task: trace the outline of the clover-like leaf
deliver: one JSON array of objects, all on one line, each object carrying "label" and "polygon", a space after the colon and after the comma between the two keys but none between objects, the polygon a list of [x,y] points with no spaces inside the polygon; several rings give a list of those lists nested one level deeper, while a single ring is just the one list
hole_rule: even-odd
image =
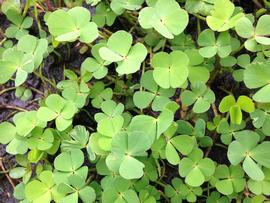
[{"label": "clover-like leaf", "polygon": [[106,76],[108,72],[108,70],[106,66],[110,64],[110,62],[104,60],[100,57],[99,52],[98,52],[101,47],[106,46],[102,44],[97,44],[92,47],[91,52],[93,57],[86,58],[82,64],[81,67],[82,75],[86,74],[85,73],[85,72],[89,72],[93,74],[93,75],[96,79],[100,79]]},{"label": "clover-like leaf", "polygon": [[[135,191],[131,188],[131,184],[129,180],[124,179],[118,176],[118,177],[112,179],[108,181],[110,183],[108,184],[103,184],[103,188],[104,192],[102,194],[102,201],[103,203],[120,202],[129,202],[140,203],[140,201]],[[118,195],[121,194],[121,196]]]},{"label": "clover-like leaf", "polygon": [[106,159],[106,163],[110,170],[117,172],[125,179],[131,179],[140,178],[143,174],[143,169],[145,165],[134,157],[141,156],[146,156],[146,150],[150,148],[151,144],[151,139],[143,134],[143,133],[139,131],[135,132],[120,133],[113,138],[112,142],[112,146],[111,153]]},{"label": "clover-like leaf", "polygon": [[154,55],[154,56],[151,63],[154,68],[153,73],[154,80],[155,80],[158,85],[165,89],[171,88],[175,88],[179,87],[184,84],[187,79],[188,75],[188,67],[189,59],[187,55],[183,52],[181,51],[174,51],[169,54],[165,52],[160,52]]},{"label": "clover-like leaf", "polygon": [[0,143],[3,144],[8,144],[6,148],[6,151],[11,154],[23,154],[27,152],[28,148],[27,140],[26,137],[20,136],[17,132],[17,130],[15,126],[8,122],[2,122],[0,125]]},{"label": "clover-like leaf", "polygon": [[126,9],[129,10],[137,10],[141,8],[141,4],[145,1],[143,0],[112,0],[110,6],[113,11],[118,15],[121,15]]},{"label": "clover-like leaf", "polygon": [[242,162],[243,162],[243,168],[247,175],[254,180],[259,181],[263,180],[265,176],[260,166],[270,167],[269,157],[270,159],[270,142],[266,141],[265,141],[260,144],[258,144],[259,140],[259,135],[252,131],[246,130],[239,133],[237,135],[236,140],[232,142],[229,146],[227,155],[230,162],[234,165],[236,165]]},{"label": "clover-like leaf", "polygon": [[198,43],[202,48],[199,49],[199,52],[203,57],[210,58],[216,55],[217,54],[222,58],[226,57],[230,54],[232,50],[231,45],[231,38],[229,33],[227,32],[223,32],[218,35],[217,39],[215,38],[215,34],[212,30],[208,29],[207,29],[200,33],[200,34],[198,38]]},{"label": "clover-like leaf", "polygon": [[0,143],[3,144],[7,144],[13,139],[16,134],[16,129],[11,123],[7,122],[2,122],[0,125]]},{"label": "clover-like leaf", "polygon": [[193,13],[197,14],[198,13],[204,15],[209,15],[211,11],[213,8],[214,0],[198,0],[200,1],[194,0],[187,0],[185,4],[185,8],[189,13]]},{"label": "clover-like leaf", "polygon": [[212,11],[210,16],[207,16],[206,21],[209,27],[214,31],[222,32],[230,29],[234,27],[239,19],[245,15],[241,12],[235,13],[235,7],[233,3],[229,0],[215,0],[214,3],[214,10]]},{"label": "clover-like leaf", "polygon": [[60,183],[57,188],[64,196],[60,201],[62,203],[71,201],[72,202],[79,202],[79,198],[80,199],[84,202],[88,202],[91,203],[95,201],[96,195],[94,189],[86,184],[86,177],[82,177],[76,174],[71,174],[73,175],[69,176],[68,181],[67,183]]},{"label": "clover-like leaf", "polygon": [[57,184],[63,183],[68,184],[69,182],[69,177],[72,175],[79,175],[81,178],[86,179],[88,171],[88,169],[86,166],[82,166],[82,165],[84,161],[84,155],[82,151],[78,149],[73,149],[69,151],[65,151],[61,153],[55,158],[54,162],[54,166],[56,170],[54,173],[54,182]]},{"label": "clover-like leaf", "polygon": [[54,138],[53,130],[48,128],[44,132],[40,132],[40,130],[38,129],[35,131],[33,131],[31,136],[28,140],[28,144],[30,149],[35,149],[35,148],[41,151],[45,151],[48,150],[53,146]]},{"label": "clover-like leaf", "polygon": [[196,148],[198,149],[194,149],[192,153],[187,157],[183,158],[180,162],[179,167],[179,173],[181,177],[185,177],[185,182],[191,186],[196,187],[197,187],[203,184],[207,178],[214,174],[215,170],[215,166],[213,161],[211,159],[207,158],[203,158],[203,153],[200,149]]},{"label": "clover-like leaf", "polygon": [[246,126],[245,122],[243,120],[240,125],[232,123],[231,121],[230,125],[227,120],[224,117],[220,122],[217,127],[217,132],[221,134],[220,138],[222,142],[223,143],[227,145],[228,145],[232,142],[232,138],[240,131],[244,129]]},{"label": "clover-like leaf", "polygon": [[269,187],[270,181],[270,170],[268,168],[264,168],[262,169],[265,175],[265,178],[261,181],[257,181],[250,179],[248,182],[248,187],[251,192],[257,195],[262,195],[260,194],[269,195],[270,193]]},{"label": "clover-like leaf", "polygon": [[203,192],[201,188],[199,187],[192,187],[188,185],[184,184],[180,178],[173,178],[172,181],[171,185],[167,185],[165,188],[165,193],[170,199],[172,203],[178,203],[182,201],[182,200],[186,200],[189,202],[196,202],[197,198],[198,195],[199,197],[202,193]]},{"label": "clover-like leaf", "polygon": [[16,71],[15,82],[15,86],[19,86],[26,81],[28,74],[33,72],[34,70],[38,68],[41,63],[43,59],[43,55],[47,52],[48,43],[46,39],[38,39],[31,35],[23,35],[18,42],[17,47],[8,48],[4,51],[0,60],[0,83],[2,84],[7,82],[12,76]]},{"label": "clover-like leaf", "polygon": [[101,57],[101,58],[109,62],[117,62],[118,66],[117,65],[116,71],[120,74],[127,74],[134,73],[140,69],[140,66],[146,57],[147,53],[147,51],[145,47],[142,43],[136,43],[133,47],[132,44],[132,35],[125,31],[118,31],[114,33],[113,33],[108,40],[107,45],[108,46],[102,47],[98,50]]},{"label": "clover-like leaf", "polygon": [[236,102],[234,96],[231,95],[227,95],[229,96],[224,97],[221,102],[219,106],[219,109],[221,113],[229,112],[231,121],[232,123],[240,125],[242,121],[242,114],[241,110],[246,112],[249,113],[253,112],[255,109],[255,107],[253,101],[248,97],[243,95],[238,97],[238,98]]},{"label": "clover-like leaf", "polygon": [[175,90],[171,89],[167,89],[159,88],[155,81],[154,80],[153,75],[153,71],[149,71],[145,72],[141,79],[141,84],[144,89],[144,90],[137,91],[133,96],[133,99],[134,103],[137,107],[142,109],[147,107],[151,105],[153,110],[156,111],[162,111],[166,104],[170,102],[169,98],[173,96],[175,92]]},{"label": "clover-like leaf", "polygon": [[209,68],[205,63],[204,59],[200,54],[199,50],[197,49],[188,49],[184,52],[188,55],[189,59],[189,66],[188,64],[189,72],[188,79],[192,85],[196,85],[196,83],[205,83],[209,80],[210,76]]},{"label": "clover-like leaf", "polygon": [[177,136],[176,136],[169,138],[166,139],[167,143],[165,149],[165,154],[166,158],[170,163],[174,165],[179,164],[180,160],[178,153],[179,152],[183,155],[188,155],[193,149],[196,143],[196,141],[194,137],[187,135],[179,135]]},{"label": "clover-like leaf", "polygon": [[143,28],[148,29],[153,28],[163,36],[169,39],[173,39],[174,35],[178,35],[183,32],[186,27],[188,23],[188,15],[186,11],[181,8],[180,7],[178,3],[174,0],[158,0],[154,6],[152,7],[147,7],[142,9],[139,14],[139,18],[138,19],[140,24]]},{"label": "clover-like leaf", "polygon": [[173,123],[174,113],[174,112],[170,110],[165,108],[160,114],[157,118],[152,117],[147,115],[138,115],[132,118],[132,119],[128,127],[129,131],[140,131],[143,133],[152,140],[151,144],[152,143],[157,139],[159,138],[161,134],[165,132],[171,125]]},{"label": "clover-like leaf", "polygon": [[259,128],[261,128],[262,132],[267,135],[268,134],[270,125],[269,126],[270,121],[270,117],[269,113],[267,109],[266,110],[260,109],[256,109],[255,111],[250,114],[251,118],[253,121],[253,123],[254,127]]},{"label": "clover-like leaf", "polygon": [[252,23],[250,19],[246,17],[242,17],[237,23],[235,28],[238,35],[244,38],[248,39],[245,43],[245,47],[250,51],[256,51],[256,49],[250,49],[252,48],[248,45],[253,42],[256,48],[256,43],[262,44],[265,45],[270,45],[270,38],[267,36],[270,34],[270,30],[268,24],[270,19],[270,15],[262,15],[258,20],[256,27],[254,28]]},{"label": "clover-like leaf", "polygon": [[[5,34],[8,38],[15,38],[18,40],[25,35],[26,35],[30,32],[26,29],[28,29],[32,26],[33,22],[33,18],[29,17],[30,16],[23,17],[20,12],[19,12],[15,9],[8,9],[6,13],[6,15],[9,21],[11,21],[11,25],[6,29]],[[8,3],[7,2],[3,2],[3,4],[4,6],[4,3]],[[3,10],[3,6],[2,7]]]},{"label": "clover-like leaf", "polygon": [[206,203],[217,203],[215,202],[224,203],[229,203],[230,201],[228,197],[226,196],[221,196],[220,193],[219,193],[215,191],[211,193],[210,196],[209,195],[206,201]]},{"label": "clover-like leaf", "polygon": [[188,90],[183,91],[183,92],[181,95],[181,99],[184,105],[189,106],[193,104],[193,111],[196,113],[201,113],[205,112],[209,109],[211,105],[215,100],[215,96],[212,90],[205,85],[203,84],[197,83],[192,86],[192,91]]},{"label": "clover-like leaf", "polygon": [[111,26],[114,22],[116,18],[116,14],[110,9],[108,5],[102,2],[96,6],[96,10],[94,15],[93,16],[93,22],[95,22],[98,26],[99,27],[103,27],[106,23],[106,25]]},{"label": "clover-like leaf", "polygon": [[225,195],[229,195],[235,193],[233,192],[237,193],[243,191],[245,186],[244,172],[240,165],[232,166],[228,167],[225,165],[221,165],[217,166],[214,176],[217,179],[213,181],[213,183],[219,192]]},{"label": "clover-like leaf", "polygon": [[270,62],[266,62],[262,63],[251,63],[251,64],[247,66],[246,70],[244,70],[244,81],[247,87],[251,89],[252,89],[258,88],[263,87],[253,95],[253,98],[255,101],[265,103],[270,102],[269,92],[270,92],[269,76],[270,72],[268,67],[269,67]]},{"label": "clover-like leaf", "polygon": [[43,203],[50,202],[55,197],[53,196],[57,194],[57,190],[54,184],[53,177],[53,173],[50,171],[44,171],[40,173],[37,180],[34,180],[28,183],[25,187],[25,195],[27,200],[33,202],[39,202]]},{"label": "clover-like leaf", "polygon": [[45,121],[50,121],[55,119],[57,129],[61,131],[65,130],[68,127],[72,124],[72,119],[75,114],[78,110],[74,102],[65,100],[65,99],[60,96],[56,94],[52,94],[46,98],[45,102],[46,106],[40,107],[38,111],[37,112],[37,116],[40,120]]},{"label": "clover-like leaf", "polygon": [[91,89],[91,91],[89,97],[92,98],[91,104],[96,108],[100,108],[102,103],[106,100],[108,100],[112,99],[113,93],[112,89],[110,88],[105,88],[105,84],[104,83],[100,81],[101,82],[96,82]]},{"label": "clover-like leaf", "polygon": [[89,22],[91,17],[89,12],[86,8],[80,7],[75,7],[67,11],[60,9],[55,11],[50,14],[47,20],[46,24],[47,24],[49,28],[49,32],[55,37],[57,41],[62,42],[72,42],[78,39],[82,42],[86,43],[90,43],[95,40],[98,36],[98,31],[97,26],[94,22]]}]

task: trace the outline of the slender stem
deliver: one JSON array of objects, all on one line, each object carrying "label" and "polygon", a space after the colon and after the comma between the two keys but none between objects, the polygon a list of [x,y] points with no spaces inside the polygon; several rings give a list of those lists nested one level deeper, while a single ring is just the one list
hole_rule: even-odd
[{"label": "slender stem", "polygon": [[29,4],[30,4],[29,0],[26,0],[23,12],[23,17],[25,17],[29,8]]},{"label": "slender stem", "polygon": [[[144,61],[142,67],[141,79],[142,81],[142,78],[145,72],[145,63]],[[140,89],[141,92],[143,90],[143,86],[141,84]]]},{"label": "slender stem", "polygon": [[57,89],[57,87],[55,83],[54,83],[49,79],[42,75],[37,74],[39,73],[33,72],[35,75],[41,78],[41,80],[43,80],[47,82],[56,89]]},{"label": "slender stem", "polygon": [[27,87],[25,87],[39,94],[44,95],[44,92],[41,91],[33,87],[29,87],[31,86]]},{"label": "slender stem", "polygon": [[191,15],[193,15],[199,19],[205,21],[206,21],[206,18],[198,14],[191,13],[193,14]]},{"label": "slender stem", "polygon": [[219,147],[222,148],[226,149],[227,151],[227,147],[224,145],[217,143],[214,144],[214,145]]},{"label": "slender stem", "polygon": [[[260,18],[259,17],[267,12],[267,9],[263,8],[262,8],[256,11],[256,18]],[[265,3],[266,7],[268,7],[270,8],[270,4],[270,3],[268,3],[269,5],[267,6]]]},{"label": "slender stem", "polygon": [[170,201],[166,195],[161,191],[160,190],[158,191],[161,195],[166,201],[166,202],[170,202]]},{"label": "slender stem", "polygon": [[9,105],[0,105],[0,108],[8,109],[12,109],[24,112],[27,112],[29,110],[20,107]]},{"label": "slender stem", "polygon": [[155,183],[165,188],[166,186],[167,185],[157,180],[156,182],[155,180]]},{"label": "slender stem", "polygon": [[41,30],[42,30],[39,18],[38,17],[37,3],[35,3],[34,6],[34,11],[35,19],[36,19],[39,31],[39,34]]},{"label": "slender stem", "polygon": [[219,115],[215,104],[214,102],[212,105],[211,103],[211,106],[215,116],[218,116]]},{"label": "slender stem", "polygon": [[92,121],[96,122],[96,121],[92,115],[86,110],[85,109],[81,109],[81,111],[85,112],[90,119]]},{"label": "slender stem", "polygon": [[0,157],[0,167],[1,169],[4,173],[9,182],[13,188],[14,189],[16,187],[14,183],[8,174],[7,172],[6,174],[6,170],[2,161],[3,159],[4,158]]},{"label": "slender stem", "polygon": [[4,88],[1,92],[0,90],[0,95],[4,94],[6,92],[16,89],[16,87],[10,87],[5,89]]},{"label": "slender stem", "polygon": [[231,54],[232,55],[233,55],[241,51],[245,46],[244,42],[238,49]]},{"label": "slender stem", "polygon": [[197,18],[197,32],[198,34],[197,35],[199,36],[201,32],[201,29],[200,18]]},{"label": "slender stem", "polygon": [[0,41],[0,46],[2,46],[2,44],[8,39],[6,37],[4,38]]},{"label": "slender stem", "polygon": [[257,0],[252,0],[255,5],[260,8],[262,8],[263,7],[261,3]]}]

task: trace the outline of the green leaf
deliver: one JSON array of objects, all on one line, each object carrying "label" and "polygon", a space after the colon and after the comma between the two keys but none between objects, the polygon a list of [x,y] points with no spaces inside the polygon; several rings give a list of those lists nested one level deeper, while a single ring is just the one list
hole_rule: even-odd
[{"label": "green leaf", "polygon": [[196,140],[192,137],[188,135],[178,135],[180,136],[173,137],[171,140],[171,142],[173,145],[181,154],[186,155],[190,154],[194,147],[196,143]]},{"label": "green leaf", "polygon": [[84,156],[81,150],[74,149],[74,150],[66,152],[64,152],[57,156],[54,161],[54,165],[57,170],[67,172],[71,172],[76,170],[83,164],[84,160]]},{"label": "green leaf", "polygon": [[229,0],[215,0],[214,3],[214,10],[212,11],[210,16],[207,16],[206,21],[209,27],[214,31],[222,32],[230,29],[234,27],[239,19],[245,15],[243,13],[239,13],[235,14],[235,7],[233,3]]},{"label": "green leaf", "polygon": [[247,156],[244,161],[243,164],[243,168],[245,172],[246,172],[248,176],[254,180],[260,181],[264,179],[264,174],[259,166],[248,156]]},{"label": "green leaf", "polygon": [[180,7],[178,3],[174,0],[158,0],[154,6],[152,7],[146,7],[144,8],[140,11],[138,20],[142,28],[148,29],[153,28],[163,36],[169,39],[173,39],[174,35],[178,35],[183,32],[183,31],[186,27],[188,23],[188,15],[186,11],[181,8]]},{"label": "green leaf", "polygon": [[185,177],[185,182],[191,186],[193,187],[197,187],[203,184],[207,177],[209,177],[213,175],[215,171],[215,167],[214,163],[211,159],[207,158],[203,158],[203,154],[201,150],[197,148],[193,150],[191,154],[190,153],[186,159],[186,157],[181,160],[179,166],[179,173],[181,177]]},{"label": "green leaf", "polygon": [[241,125],[242,119],[242,115],[241,108],[238,106],[234,106],[230,108],[230,116],[231,122],[239,125],[240,123]]},{"label": "green leaf", "polygon": [[52,177],[53,175],[51,171],[43,171],[39,176],[39,180],[34,180],[28,183],[25,188],[25,195],[28,201],[41,202],[50,202],[52,199],[52,191],[51,191],[53,184],[53,179]]},{"label": "green leaf", "polygon": [[270,45],[270,38],[268,37],[270,33],[270,30],[268,24],[270,19],[270,15],[264,15],[260,17],[256,26],[255,33],[255,40],[259,43],[265,45]]},{"label": "green leaf", "polygon": [[124,9],[131,10],[137,10],[141,8],[141,4],[145,1],[141,0],[112,0],[110,6],[113,11],[118,15],[120,15],[126,10]]},{"label": "green leaf", "polygon": [[40,107],[38,111],[37,112],[37,116],[40,120],[45,121],[50,121],[54,119],[58,116],[56,112],[53,111],[46,107]]},{"label": "green leaf", "polygon": [[174,165],[175,165],[179,164],[180,160],[180,158],[176,150],[173,145],[169,142],[168,142],[165,149],[165,154],[166,158],[168,161],[170,163]]},{"label": "green leaf", "polygon": [[254,28],[251,21],[246,17],[242,17],[237,23],[235,28],[238,35],[242,37],[243,38],[251,38],[254,34]]},{"label": "green leaf", "polygon": [[232,142],[229,146],[228,151],[228,158],[230,162],[234,165],[236,165],[243,161],[243,168],[246,173],[253,179],[257,181],[260,181],[264,179],[264,175],[259,165],[258,164],[268,167],[269,165],[270,150],[269,149],[269,142],[263,142],[260,144],[258,144],[259,140],[259,136],[256,132],[246,130],[241,132],[237,134],[236,139],[236,140]]},{"label": "green leaf", "polygon": [[171,88],[169,87],[175,88],[179,87],[184,84],[188,76],[188,67],[189,59],[186,54],[181,51],[174,51],[169,54],[162,52],[155,54],[152,60],[152,66],[154,67],[153,76],[158,85],[166,89]]},{"label": "green leaf", "polygon": [[7,122],[2,122],[0,125],[0,143],[3,144],[7,144],[13,139],[16,134],[16,129],[11,123]]},{"label": "green leaf", "polygon": [[139,178],[143,176],[143,168],[146,166],[143,163],[134,158],[130,156],[125,156],[125,158],[123,160],[119,169],[119,172],[122,177],[126,179],[135,179]]},{"label": "green leaf", "polygon": [[190,185],[194,187],[200,186],[205,181],[205,177],[204,176],[199,168],[193,168],[188,174],[185,179],[185,182]]},{"label": "green leaf", "polygon": [[55,11],[50,14],[46,22],[49,28],[49,32],[54,36],[55,36],[57,41],[64,42],[72,42],[78,39],[82,42],[86,43],[90,43],[95,40],[98,36],[98,31],[97,26],[94,22],[89,22],[90,20],[90,13],[86,8],[80,7],[75,7],[67,11],[65,11],[61,9]]},{"label": "green leaf", "polygon": [[106,47],[102,47],[99,49],[99,53],[102,59],[103,59],[109,62],[117,62],[118,66],[117,65],[116,71],[120,74],[127,74],[134,73],[140,69],[140,65],[144,60],[147,54],[147,51],[144,45],[140,43],[136,43],[133,47],[132,44],[132,35],[125,31],[120,30],[112,34],[108,40],[107,45]]},{"label": "green leaf", "polygon": [[230,34],[227,32],[223,32],[219,34],[217,40],[213,31],[209,29],[207,29],[200,33],[200,34],[198,38],[198,44],[204,48],[200,48],[199,51],[200,55],[207,58],[210,58],[216,55],[217,54],[222,58],[224,58],[228,56],[231,52],[232,51],[231,44]]},{"label": "green leaf", "polygon": [[244,111],[248,113],[250,113],[254,111],[255,110],[255,106],[252,100],[253,99],[248,98],[250,97],[244,96],[239,96],[237,100],[237,105]]},{"label": "green leaf", "polygon": [[263,87],[258,92],[257,91],[253,97],[254,100],[258,102],[266,103],[270,101],[269,92],[270,91],[269,84],[269,69],[268,67],[270,63],[268,62],[265,62],[261,63],[251,63],[251,64],[247,66],[246,70],[244,72],[244,81],[247,87],[251,89],[260,88],[258,87]]}]

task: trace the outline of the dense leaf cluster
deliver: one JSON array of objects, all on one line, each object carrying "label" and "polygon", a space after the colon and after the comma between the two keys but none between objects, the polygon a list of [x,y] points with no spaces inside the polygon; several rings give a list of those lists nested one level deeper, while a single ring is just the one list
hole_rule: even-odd
[{"label": "dense leaf cluster", "polygon": [[[1,11],[9,23],[0,45],[0,84],[4,87],[11,84],[17,98],[27,103],[36,93],[40,96],[37,110],[17,112],[10,120],[3,121],[0,125],[0,143],[6,145],[6,152],[15,156],[17,165],[8,172],[10,177],[18,181],[13,195],[20,203],[81,202],[123,203],[190,202],[224,203],[235,202],[254,203],[269,202],[270,186],[270,107],[270,27],[269,2],[265,0],[263,4],[254,1],[259,8],[254,7],[254,13],[247,13],[244,8],[228,0],[89,0],[44,1],[28,0],[23,4],[16,0],[5,0],[1,6]],[[77,51],[84,59],[79,68],[63,64],[62,80],[56,82],[50,75],[43,75],[47,58],[52,57],[61,61],[62,49]],[[28,88],[27,81],[29,77],[41,80],[44,86],[41,90]],[[88,119],[81,117],[81,113],[86,113]]]}]

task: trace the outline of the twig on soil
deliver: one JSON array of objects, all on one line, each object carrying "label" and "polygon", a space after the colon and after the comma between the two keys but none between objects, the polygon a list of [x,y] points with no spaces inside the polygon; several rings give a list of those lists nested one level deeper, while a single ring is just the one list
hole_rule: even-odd
[{"label": "twig on soil", "polygon": [[44,76],[37,73],[38,72],[32,72],[43,81],[43,83],[47,82],[48,83],[53,87],[56,89],[57,89],[57,87],[55,83],[54,83],[49,79]]},{"label": "twig on soil", "polygon": [[30,111],[28,110],[20,107],[8,105],[0,105],[0,110],[1,108],[4,109],[12,109],[24,112]]},{"label": "twig on soil", "polygon": [[211,105],[214,115],[217,116],[219,115],[215,104],[214,103]]},{"label": "twig on soil", "polygon": [[252,0],[255,5],[260,8],[262,8],[263,7],[261,3],[257,0]]},{"label": "twig on soil", "polygon": [[0,42],[0,46],[7,40],[6,36],[5,38],[3,38]]},{"label": "twig on soil", "polygon": [[13,188],[14,189],[16,187],[14,183],[8,174],[7,172],[6,174],[6,170],[4,166],[2,161],[3,159],[4,158],[0,157],[0,167],[1,169],[4,173],[9,182]]},{"label": "twig on soil", "polygon": [[0,120],[0,123],[4,121],[6,121],[18,112],[19,111],[15,110],[13,111]]},{"label": "twig on soil", "polygon": [[0,92],[0,96],[6,92],[16,89],[16,87],[11,87],[4,89],[1,91]]}]

